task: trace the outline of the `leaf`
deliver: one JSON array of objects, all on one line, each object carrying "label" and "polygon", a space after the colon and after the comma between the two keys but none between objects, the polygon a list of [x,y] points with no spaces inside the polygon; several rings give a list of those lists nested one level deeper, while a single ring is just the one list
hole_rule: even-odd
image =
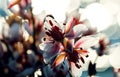
[{"label": "leaf", "polygon": [[55,60],[52,66],[52,68],[56,67],[57,66],[64,61],[65,57],[66,57],[66,53],[64,52],[63,52],[59,54]]}]

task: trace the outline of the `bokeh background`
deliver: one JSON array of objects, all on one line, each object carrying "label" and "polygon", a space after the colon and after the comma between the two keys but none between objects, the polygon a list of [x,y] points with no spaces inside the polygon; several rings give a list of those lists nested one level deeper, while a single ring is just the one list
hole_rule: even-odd
[{"label": "bokeh background", "polygon": [[[120,33],[120,0],[32,0],[33,13],[37,15],[38,14],[42,12],[44,13],[48,13],[53,14],[57,21],[62,22],[64,21],[66,12],[68,13],[75,9],[79,7],[79,12],[81,15],[80,17],[81,21],[89,20],[91,25],[97,28],[99,33],[105,33],[110,40],[111,43],[110,44],[106,52],[109,54],[105,55],[104,55],[100,57],[99,56],[96,62],[97,72],[97,77],[115,77],[115,74],[119,74],[120,72],[116,71],[116,70],[120,69]],[[0,0],[0,18],[4,16],[10,15],[11,13],[7,8],[7,4],[10,3],[8,2],[13,0]],[[87,77],[87,70],[88,64],[86,63],[83,68],[83,73],[81,77]],[[91,52],[90,55],[90,60],[94,61],[96,54],[95,52]],[[0,20],[0,34],[2,30],[2,28],[4,23],[2,23],[1,24],[2,20]],[[16,5],[14,8],[17,10],[18,10]],[[1,38],[1,33],[0,36]]]}]

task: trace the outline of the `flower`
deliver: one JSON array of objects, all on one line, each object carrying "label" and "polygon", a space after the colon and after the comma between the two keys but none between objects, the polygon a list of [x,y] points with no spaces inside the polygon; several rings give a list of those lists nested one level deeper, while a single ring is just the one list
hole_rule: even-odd
[{"label": "flower", "polygon": [[12,7],[17,4],[19,4],[21,0],[16,0],[12,2],[8,5],[8,9]]},{"label": "flower", "polygon": [[[11,2],[11,0],[8,5],[8,10],[9,8],[12,12],[13,13],[19,15],[25,19],[30,19],[31,15],[30,13],[31,7],[31,0],[15,0]],[[17,9],[18,9],[17,11],[16,8],[12,7],[16,5],[17,5],[18,5]]]},{"label": "flower", "polygon": [[[51,40],[48,41],[53,41],[57,42],[57,45],[58,43],[60,47],[59,50],[60,51],[56,51],[59,53],[54,62],[52,65],[52,67],[54,67],[58,65],[64,61],[66,58],[69,62],[73,62],[78,69],[79,67],[80,69],[81,65],[79,61],[81,60],[84,65],[85,62],[82,56],[87,56],[85,57],[89,56],[86,54],[88,53],[87,50],[84,49],[80,46],[83,45],[84,47],[84,43],[86,44],[88,48],[95,45],[95,44],[99,42],[98,41],[98,39],[91,36],[86,37],[82,38],[81,39],[82,34],[88,30],[88,28],[84,25],[82,24],[78,24],[74,21],[76,21],[75,18],[70,19],[66,25],[59,24],[54,18],[49,15],[47,16],[46,16],[44,24],[45,24],[45,29],[46,33]],[[95,41],[96,42],[94,44],[93,41]],[[54,51],[49,51],[52,52]],[[96,41],[94,40],[97,40],[97,41]]]},{"label": "flower", "polygon": [[71,38],[77,38],[78,37],[88,30],[88,28],[84,25],[80,23],[78,23],[78,21],[76,18],[72,18],[68,21],[66,25],[64,25],[60,23],[57,22],[54,18],[49,15],[47,15],[45,19],[44,25],[45,29],[47,35],[51,37],[56,41],[62,42],[64,38],[64,37]]},{"label": "flower", "polygon": [[[76,41],[72,40],[74,39],[71,40],[67,38],[64,38],[64,41],[62,47],[63,45],[63,47],[60,52],[53,64],[52,66],[54,67],[58,65],[62,62],[65,60],[63,59],[66,59],[71,62],[74,63],[77,68],[78,68],[82,67],[80,63],[80,60],[84,65],[85,61],[83,57],[83,56],[88,57],[88,53],[87,49],[97,44],[98,43],[98,39],[97,39],[93,37],[89,37],[91,36],[87,37],[84,37],[84,40],[83,38]],[[85,47],[85,45],[88,45],[86,49]],[[84,47],[85,49],[83,49]],[[91,44],[92,43],[94,44]]]}]

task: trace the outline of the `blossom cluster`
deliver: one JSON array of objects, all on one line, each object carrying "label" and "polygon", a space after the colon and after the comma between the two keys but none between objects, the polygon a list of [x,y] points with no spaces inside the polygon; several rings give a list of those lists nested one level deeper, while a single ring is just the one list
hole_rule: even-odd
[{"label": "blossom cluster", "polygon": [[[55,16],[50,14],[44,15],[40,14],[40,19],[39,16],[33,14],[32,10],[31,1],[29,0],[16,0],[14,1],[9,3],[8,6],[8,10],[11,10],[11,15],[2,18],[4,18],[4,26],[0,35],[0,76],[7,77],[27,77],[25,76],[31,77],[35,76],[36,71],[38,70],[42,73],[38,76],[45,77],[63,77],[80,76],[81,75],[82,67],[85,63],[87,58],[89,57],[89,53],[88,49],[92,49],[97,51],[98,55],[101,56],[104,52],[109,42],[107,38],[104,34],[99,34],[97,33],[97,29],[89,27],[89,26],[85,24],[85,22],[80,20],[80,15],[78,11],[78,10],[73,11],[73,12],[66,16],[65,22],[59,22],[53,17]],[[10,9],[15,5],[19,5],[19,11],[15,11]],[[80,70],[77,72],[79,72],[78,76],[76,75],[75,70]]]}]

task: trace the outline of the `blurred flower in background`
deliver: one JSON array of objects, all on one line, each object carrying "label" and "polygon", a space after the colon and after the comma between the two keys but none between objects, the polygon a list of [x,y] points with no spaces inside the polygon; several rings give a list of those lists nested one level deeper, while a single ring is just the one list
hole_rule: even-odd
[{"label": "blurred flower in background", "polygon": [[[85,75],[92,76],[107,77],[119,77],[120,62],[119,61],[119,47],[120,49],[119,43],[120,38],[119,33],[120,24],[119,20],[120,10],[119,0],[110,0],[112,1],[106,0],[40,0],[36,1],[32,0],[6,0],[2,1],[0,0],[0,77],[35,77],[33,76],[50,77],[83,77],[85,72],[89,72]],[[107,72],[105,76],[104,76],[105,72],[109,69],[113,71],[109,74],[113,74],[109,76]]]}]

